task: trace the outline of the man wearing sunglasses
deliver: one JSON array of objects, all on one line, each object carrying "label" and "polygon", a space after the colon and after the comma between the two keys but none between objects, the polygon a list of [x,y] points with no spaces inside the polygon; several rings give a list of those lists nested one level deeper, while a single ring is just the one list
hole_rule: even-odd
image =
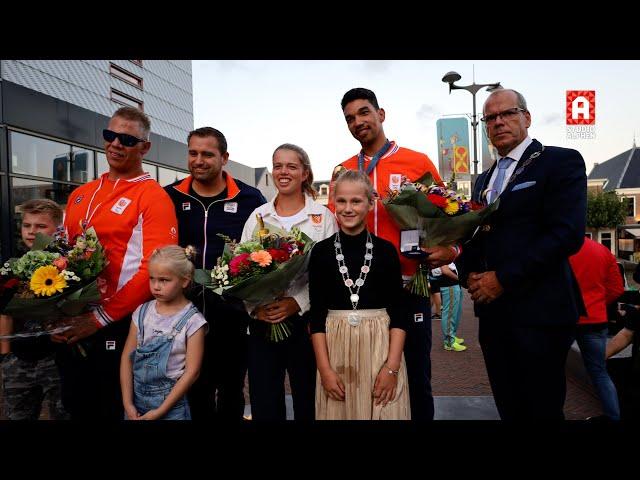
[{"label": "man wearing sunglasses", "polygon": [[583,243],[586,219],[586,177],[584,160],[578,151],[544,145],[527,135],[532,119],[524,97],[514,90],[502,89],[493,92],[484,103],[482,118],[488,137],[499,152],[498,162],[479,176],[474,187],[473,200],[490,204],[499,198],[499,207],[467,245],[458,260],[461,283],[469,289],[479,321],[479,339],[494,397],[501,418],[505,420],[562,419],[566,391],[565,372],[566,357],[573,340],[579,315],[586,313],[580,291],[569,264],[569,256],[577,252]]},{"label": "man wearing sunglasses", "polygon": [[73,319],[73,328],[53,337],[54,341],[72,345],[81,340],[83,355],[75,348],[62,349],[60,360],[63,403],[73,419],[123,419],[123,412],[119,376],[120,357],[130,326],[132,313],[138,306],[151,298],[147,265],[148,258],[155,248],[177,243],[177,222],[172,202],[160,185],[147,173],[142,171],[142,160],[151,147],[149,117],[134,107],[122,107],[115,112],[103,132],[104,147],[110,170],[98,179],[74,189],[68,200],[64,224],[71,240],[81,233],[81,226],[94,227],[108,259],[108,264],[98,280],[103,300],[94,310]]}]

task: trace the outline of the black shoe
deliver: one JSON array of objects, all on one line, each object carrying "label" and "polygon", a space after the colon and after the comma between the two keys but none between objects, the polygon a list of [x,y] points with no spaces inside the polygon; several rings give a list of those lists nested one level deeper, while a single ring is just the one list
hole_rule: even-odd
[{"label": "black shoe", "polygon": [[596,416],[588,417],[587,416],[586,421],[592,423],[606,423],[614,421],[609,417],[606,415],[598,415],[600,416]]}]

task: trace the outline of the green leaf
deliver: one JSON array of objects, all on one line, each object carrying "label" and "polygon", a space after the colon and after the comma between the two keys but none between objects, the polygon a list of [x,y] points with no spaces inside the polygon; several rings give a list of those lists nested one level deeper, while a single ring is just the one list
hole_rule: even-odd
[{"label": "green leaf", "polygon": [[51,236],[38,232],[36,234],[34,242],[31,248],[32,251],[39,250],[43,250],[54,240]]},{"label": "green leaf", "polygon": [[201,285],[208,286],[213,284],[211,276],[211,271],[204,269],[196,269],[194,275],[194,282]]}]

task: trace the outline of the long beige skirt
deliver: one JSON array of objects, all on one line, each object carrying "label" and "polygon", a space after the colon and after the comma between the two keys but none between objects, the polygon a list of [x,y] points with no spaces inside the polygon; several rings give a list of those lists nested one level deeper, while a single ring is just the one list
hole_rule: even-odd
[{"label": "long beige skirt", "polygon": [[385,309],[356,310],[361,320],[359,325],[353,326],[348,323],[348,316],[354,310],[329,310],[326,323],[326,337],[330,364],[340,377],[345,386],[345,401],[337,401],[330,398],[323,389],[319,373],[317,373],[315,410],[317,420],[410,420],[410,409],[406,368],[404,354],[401,361],[395,398],[384,406],[374,404],[373,390],[376,378],[380,370],[386,362],[389,348],[389,317]]}]

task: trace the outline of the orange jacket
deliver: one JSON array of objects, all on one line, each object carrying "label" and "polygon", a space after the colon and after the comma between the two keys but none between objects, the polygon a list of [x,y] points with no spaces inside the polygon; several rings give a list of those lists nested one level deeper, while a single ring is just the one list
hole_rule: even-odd
[{"label": "orange jacket", "polygon": [[[387,212],[382,203],[382,199],[386,197],[390,190],[397,189],[400,183],[400,178],[403,174],[411,181],[415,181],[427,172],[431,172],[436,181],[442,181],[439,173],[427,155],[422,153],[398,146],[395,142],[391,142],[391,148],[380,160],[371,173],[370,178],[378,195],[374,208],[368,218],[368,227],[371,232],[380,237],[391,242],[396,248],[400,257],[401,266],[403,275],[412,276],[415,272],[418,264],[416,260],[409,259],[401,255],[399,250],[400,236],[400,231],[394,221]],[[351,170],[358,170],[358,154],[339,165]],[[335,208],[332,197],[334,178],[331,179],[328,208],[335,213]],[[371,157],[365,156],[365,170],[369,164]]]},{"label": "orange jacket", "polygon": [[66,208],[64,225],[71,242],[81,231],[81,223],[86,220],[87,228],[93,226],[106,253],[108,264],[98,280],[102,298],[101,305],[94,310],[97,325],[101,328],[130,314],[140,305],[151,298],[147,265],[150,254],[157,248],[170,244],[177,244],[177,222],[173,203],[161,186],[146,173],[138,177],[126,180],[108,181],[106,172],[100,178],[75,189],[70,196]]}]

